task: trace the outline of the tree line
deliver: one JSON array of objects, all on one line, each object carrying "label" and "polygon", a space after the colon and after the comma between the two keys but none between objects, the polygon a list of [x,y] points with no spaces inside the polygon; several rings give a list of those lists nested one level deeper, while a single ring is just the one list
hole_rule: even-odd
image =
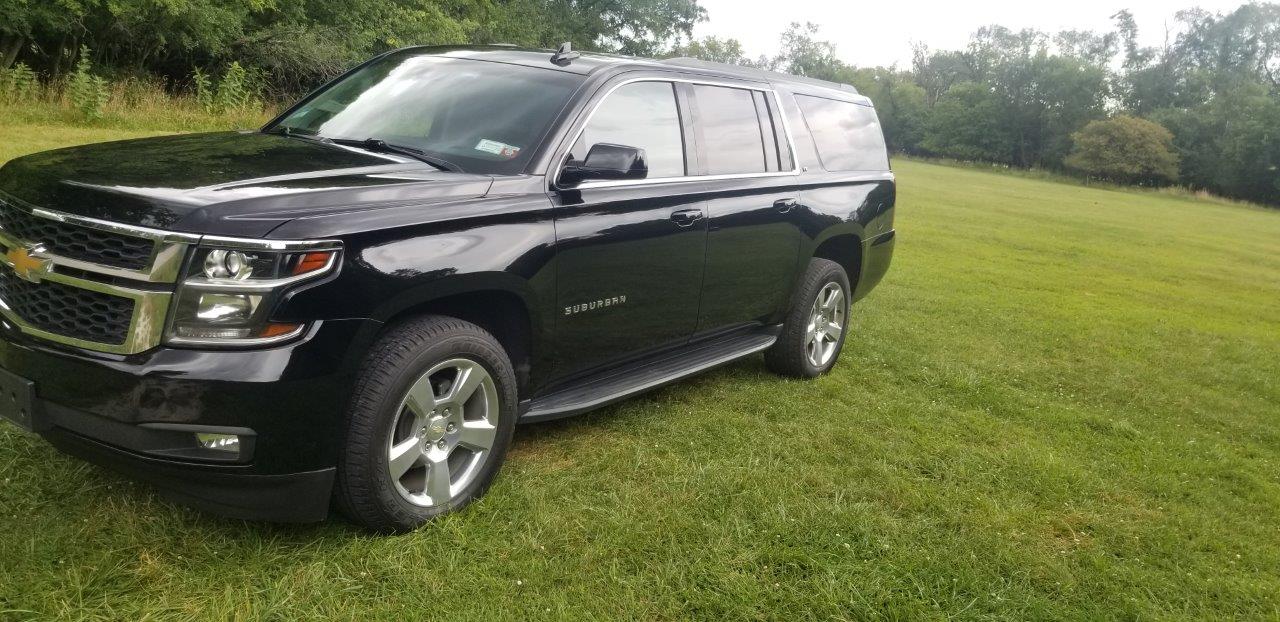
[{"label": "tree line", "polygon": [[206,72],[235,63],[258,76],[268,98],[290,98],[376,53],[415,44],[500,43],[546,47],[570,40],[583,47],[644,56],[659,55],[680,38],[687,39],[706,12],[693,0],[23,0],[0,0],[0,71],[20,63],[52,81],[74,72],[81,50],[89,50],[93,67],[120,75],[141,74],[166,77],[176,84],[185,84],[197,68]]},{"label": "tree line", "polygon": [[211,102],[243,99],[245,88],[269,100],[287,100],[376,53],[412,44],[499,43],[548,48],[567,40],[581,48],[643,56],[686,56],[767,68],[852,84],[876,103],[891,148],[898,153],[946,157],[1016,167],[1075,171],[1121,183],[1177,184],[1232,197],[1280,206],[1280,3],[1251,3],[1225,14],[1190,8],[1180,12],[1164,45],[1141,46],[1133,14],[1120,10],[1108,32],[1015,30],[999,26],[982,27],[960,50],[936,50],[917,44],[909,67],[861,67],[844,63],[814,25],[793,25],[782,34],[777,56],[750,59],[734,39],[692,39],[693,27],[707,16],[696,0],[177,0],[0,0],[0,69],[14,85],[29,85],[35,76],[47,83],[64,83],[93,94],[99,86],[86,76],[149,76]]}]

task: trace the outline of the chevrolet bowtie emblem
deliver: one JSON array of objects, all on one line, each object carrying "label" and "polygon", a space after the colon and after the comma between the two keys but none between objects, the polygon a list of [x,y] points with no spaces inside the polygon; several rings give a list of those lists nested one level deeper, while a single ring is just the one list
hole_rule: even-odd
[{"label": "chevrolet bowtie emblem", "polygon": [[45,251],[41,245],[28,245],[30,246],[10,248],[4,256],[4,263],[12,268],[16,276],[28,282],[39,283],[43,275],[49,273],[52,264],[50,260],[37,256]]}]

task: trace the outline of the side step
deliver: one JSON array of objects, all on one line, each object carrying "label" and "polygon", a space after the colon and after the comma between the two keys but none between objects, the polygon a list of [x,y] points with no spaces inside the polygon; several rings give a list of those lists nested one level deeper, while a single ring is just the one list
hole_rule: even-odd
[{"label": "side step", "polygon": [[532,400],[528,409],[518,422],[525,423],[551,420],[577,415],[624,399],[686,377],[708,370],[769,348],[777,340],[777,328],[771,328],[717,338],[612,370],[597,376],[590,377]]}]

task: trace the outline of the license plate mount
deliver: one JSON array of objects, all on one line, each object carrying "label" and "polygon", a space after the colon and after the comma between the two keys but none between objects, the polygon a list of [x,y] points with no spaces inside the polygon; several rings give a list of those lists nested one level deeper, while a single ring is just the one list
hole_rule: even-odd
[{"label": "license plate mount", "polygon": [[29,432],[37,430],[37,418],[35,392],[35,386],[33,382],[0,368],[0,418],[8,421]]}]

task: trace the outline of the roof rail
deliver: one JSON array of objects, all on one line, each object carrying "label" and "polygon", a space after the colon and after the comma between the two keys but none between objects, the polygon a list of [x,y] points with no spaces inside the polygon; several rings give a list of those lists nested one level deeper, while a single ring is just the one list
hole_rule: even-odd
[{"label": "roof rail", "polygon": [[858,90],[851,85],[752,67],[709,61],[688,57],[676,57],[657,61],[670,65],[694,68],[716,70],[745,77],[754,77],[758,79],[806,84],[837,90],[853,94],[859,94]]}]

